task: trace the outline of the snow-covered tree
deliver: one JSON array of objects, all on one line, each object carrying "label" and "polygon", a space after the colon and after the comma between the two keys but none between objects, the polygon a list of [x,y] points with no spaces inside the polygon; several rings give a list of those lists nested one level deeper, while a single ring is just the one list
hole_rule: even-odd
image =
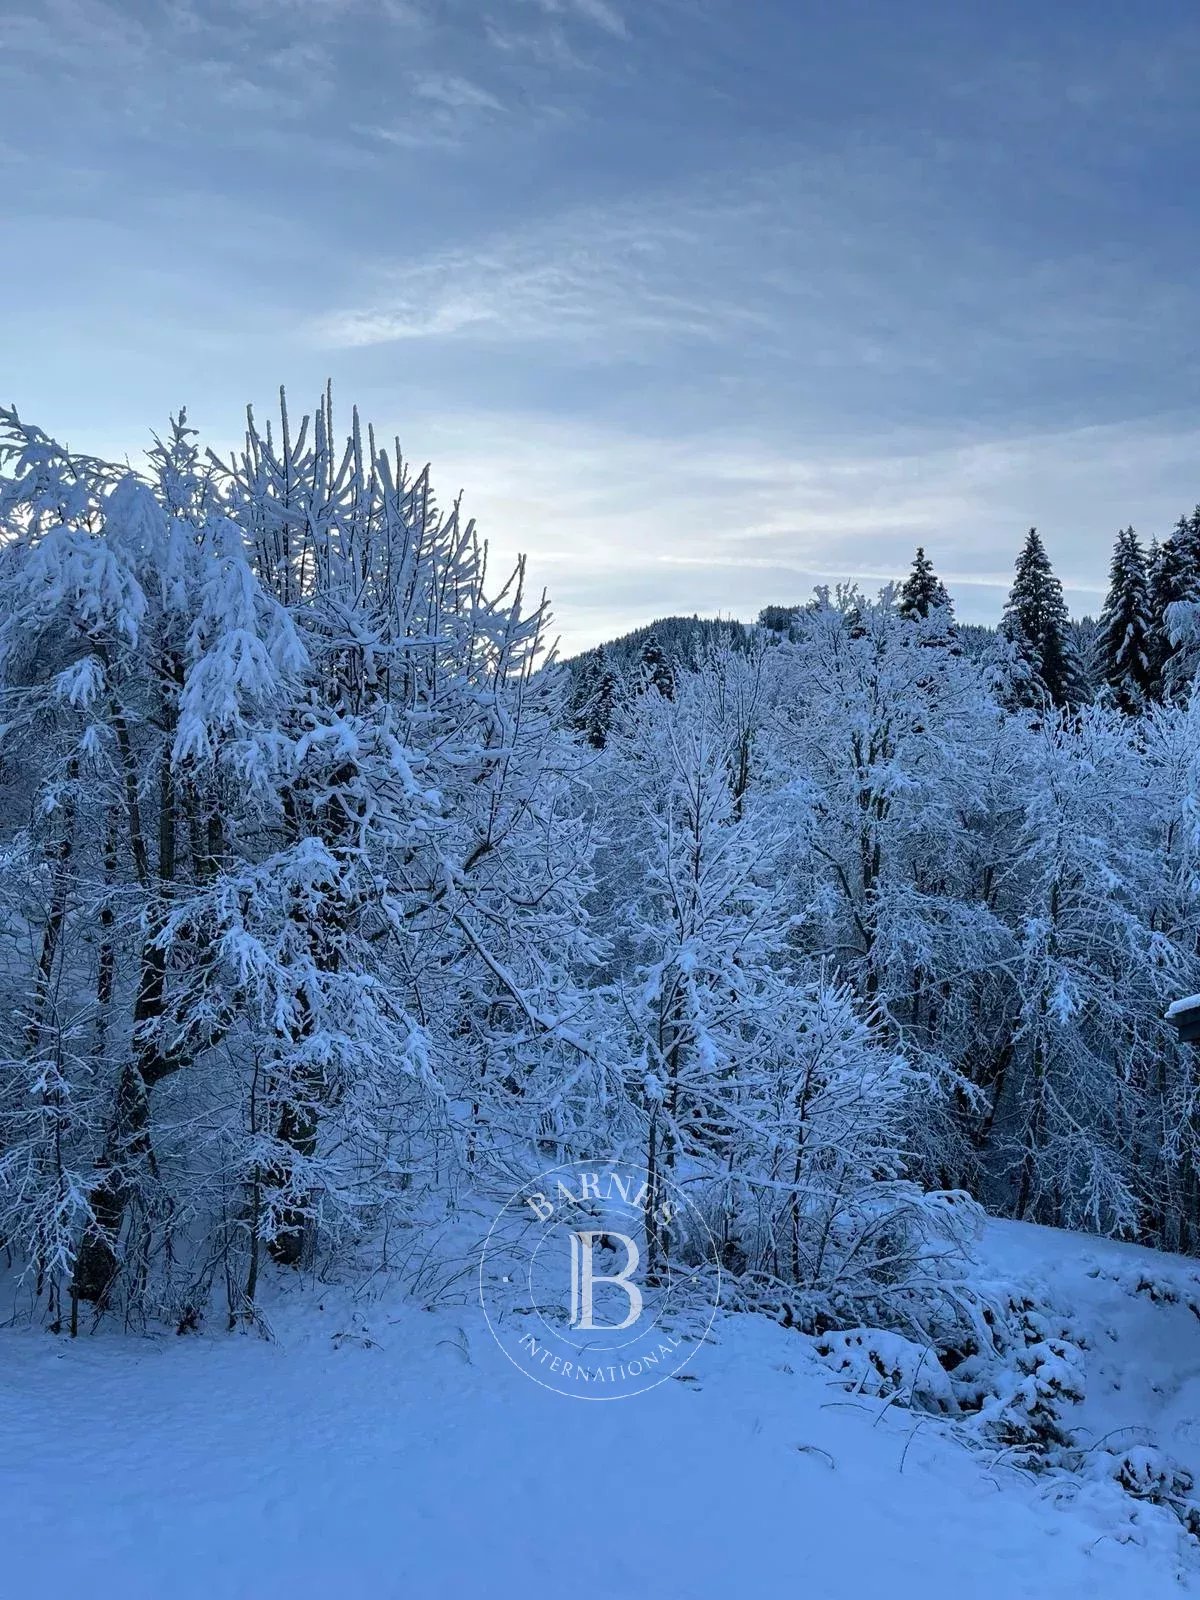
[{"label": "snow-covered tree", "polygon": [[671,662],[658,639],[657,635],[652,632],[643,643],[638,672],[638,686],[640,690],[653,689],[668,699],[674,698],[675,677]]},{"label": "snow-covered tree", "polygon": [[1074,707],[1083,697],[1085,688],[1083,671],[1073,641],[1061,584],[1055,575],[1036,527],[1030,529],[1016,564],[1014,582],[1005,607],[1001,628],[1026,669],[1025,681],[1016,687],[1020,701],[1033,706],[1046,699],[1057,708]]},{"label": "snow-covered tree", "polygon": [[596,652],[597,659],[589,681],[589,692],[579,714],[579,723],[589,744],[595,749],[601,750],[605,747],[622,699],[622,688],[619,674],[605,651],[601,649]]},{"label": "snow-covered tree", "polygon": [[1143,708],[1152,690],[1153,677],[1151,642],[1152,618],[1145,556],[1132,526],[1118,533],[1110,569],[1110,584],[1095,643],[1096,670],[1110,690],[1117,705],[1128,714]]},{"label": "snow-covered tree", "polygon": [[[776,1303],[787,1286],[804,1290],[807,1320],[885,1297],[945,1234],[945,1223],[907,1178],[903,1144],[923,1075],[888,1046],[848,987],[831,983],[820,960],[801,951],[785,863],[790,805],[739,803],[735,726],[727,711],[726,661],[718,661],[682,682],[675,704],[652,697],[634,704],[610,746],[614,795],[636,794],[639,821],[624,851],[613,840],[601,889],[616,927],[627,930],[613,982],[629,1039],[628,1099],[645,1147],[652,1190],[662,1177],[687,1178],[702,1196],[727,1266],[757,1286],[752,1292]],[[647,1238],[653,1267],[660,1272],[674,1245],[669,1227],[655,1227]]]},{"label": "snow-covered tree", "polygon": [[[502,1176],[506,1192],[549,1162],[606,1151],[687,1185],[718,1235],[736,1299],[824,1329],[878,1322],[937,1341],[962,1322],[936,1286],[975,1210],[960,1189],[1002,1212],[1200,1248],[1200,1081],[1162,1016],[1171,998],[1200,989],[1200,699],[1189,691],[1200,651],[1200,591],[1189,588],[1191,521],[1155,555],[1148,611],[1136,537],[1122,533],[1099,641],[1114,705],[1084,707],[1071,626],[1037,534],[1030,535],[999,636],[960,631],[923,551],[904,591],[821,590],[779,629],[690,625],[560,668],[545,658],[546,601],[526,598],[524,565],[494,584],[473,525],[353,417],[340,444],[327,395],[310,420],[250,426],[232,459],[206,454],[181,416],[135,470],[70,454],[7,411],[0,422],[0,1238],[52,1327],[107,1308],[194,1327],[221,1291],[232,1320],[255,1318],[261,1275],[308,1262],[336,1269],[403,1236],[424,1261],[440,1228]],[[648,1257],[662,1275],[688,1243],[651,1210]]]},{"label": "snow-covered tree", "polygon": [[923,547],[918,546],[910,572],[898,592],[898,609],[902,615],[927,618],[932,610],[944,610],[952,613],[951,601],[944,585],[933,569],[933,564],[926,555]]},{"label": "snow-covered tree", "polygon": [[1177,699],[1186,694],[1187,676],[1175,658],[1179,644],[1174,632],[1178,614],[1171,608],[1200,602],[1200,519],[1180,517],[1173,534],[1158,544],[1149,565],[1148,580],[1150,620],[1149,650],[1153,696],[1160,700]]},{"label": "snow-covered tree", "polygon": [[[558,725],[558,679],[536,670],[545,606],[525,607],[521,569],[493,594],[475,529],[359,427],[337,448],[329,400],[293,434],[285,408],[277,435],[250,422],[245,449],[231,463],[203,462],[181,418],[142,476],[73,457],[5,414],[2,668],[8,759],[34,728],[45,736],[18,768],[39,824],[14,832],[9,849],[39,935],[33,1011],[8,1042],[16,1062],[0,1178],[8,1237],[23,1238],[79,1303],[158,1296],[185,1317],[203,1301],[219,1259],[235,1314],[252,1298],[260,1247],[290,1264],[412,1198],[414,1169],[479,1150],[512,1095],[551,1101],[547,1083],[529,1092],[529,1071],[587,1056],[569,969],[588,953],[577,893],[586,880],[587,840],[570,795],[575,755]],[[80,1037],[103,1037],[105,1057],[86,1055]],[[8,978],[19,994],[31,975],[15,961]]]}]

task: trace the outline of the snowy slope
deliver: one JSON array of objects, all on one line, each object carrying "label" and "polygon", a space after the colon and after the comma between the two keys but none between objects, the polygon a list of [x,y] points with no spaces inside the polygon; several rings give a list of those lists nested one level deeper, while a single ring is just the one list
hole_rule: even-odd
[{"label": "snowy slope", "polygon": [[1078,1440],[1094,1449],[1151,1447],[1164,1450],[1200,1482],[1200,1263],[1155,1251],[1012,1222],[991,1222],[985,1246],[988,1264],[1002,1273],[1040,1280],[1044,1295],[1069,1314],[1073,1329],[1087,1340],[1087,1396],[1069,1418]]},{"label": "snowy slope", "polygon": [[[0,1346],[0,1535],[4,1594],[21,1597],[78,1584],[90,1596],[282,1596],[530,1597],[562,1592],[700,1600],[797,1594],[817,1600],[954,1596],[1156,1597],[1196,1585],[1200,1553],[1165,1510],[1140,1507],[1110,1483],[1032,1477],[963,1447],[934,1421],[840,1390],[800,1336],[760,1319],[725,1317],[692,1369],[695,1381],[671,1381],[634,1399],[599,1405],[573,1402],[522,1379],[493,1343],[474,1309],[428,1312],[380,1301],[352,1310],[348,1296],[292,1290],[273,1307],[274,1344],[252,1338],[82,1338],[73,1344],[30,1331],[4,1334]],[[985,1252],[1000,1270],[1042,1273],[1089,1331],[1089,1396],[1079,1420],[1098,1435],[1119,1426],[1149,1429],[1200,1467],[1200,1323],[1184,1305],[1159,1305],[1127,1288],[1143,1272],[1190,1283],[1188,1262],[1007,1223],[990,1228]]]}]

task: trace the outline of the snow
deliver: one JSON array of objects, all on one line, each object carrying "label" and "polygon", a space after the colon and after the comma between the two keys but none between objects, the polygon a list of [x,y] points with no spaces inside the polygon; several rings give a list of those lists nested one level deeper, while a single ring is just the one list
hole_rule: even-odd
[{"label": "snow", "polygon": [[1166,1013],[1167,1018],[1171,1018],[1200,1007],[1200,993],[1187,997],[1179,999],[1170,1005]]},{"label": "snow", "polygon": [[987,1237],[987,1263],[1001,1272],[1037,1274],[1055,1305],[1072,1313],[1074,1324],[1089,1339],[1087,1397],[1071,1418],[1073,1426],[1109,1443],[1162,1445],[1200,1479],[1200,1308],[1200,1262],[1135,1246],[1007,1221],[991,1221]]},{"label": "snow", "polygon": [[[271,1301],[273,1338],[98,1335],[71,1342],[26,1330],[5,1333],[0,1358],[0,1533],[6,1595],[79,1588],[90,1596],[274,1596],[538,1597],[567,1590],[663,1600],[728,1600],[791,1593],[827,1600],[944,1595],[1152,1600],[1196,1585],[1200,1551],[1165,1510],[1134,1501],[1105,1477],[1029,1476],[997,1456],[970,1450],[941,1422],[844,1388],[805,1337],[758,1317],[724,1316],[684,1377],[617,1405],[582,1405],[523,1380],[492,1341],[476,1306],[423,1311],[390,1293],[371,1298],[292,1283]],[[1088,1337],[1088,1395],[1077,1420],[1100,1440],[1119,1428],[1132,1448],[1166,1444],[1184,1465],[1200,1467],[1200,1326],[1186,1304],[1135,1291],[1142,1280],[1171,1293],[1200,1288],[1188,1261],[1009,1222],[988,1227],[985,1264],[999,1273],[1042,1275]]]}]

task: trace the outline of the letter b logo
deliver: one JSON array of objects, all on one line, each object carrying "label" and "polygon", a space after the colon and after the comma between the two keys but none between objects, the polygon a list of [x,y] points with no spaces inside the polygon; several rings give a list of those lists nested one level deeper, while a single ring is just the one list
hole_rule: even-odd
[{"label": "letter b logo", "polygon": [[[570,1233],[571,1269],[571,1327],[585,1330],[618,1331],[628,1328],[640,1318],[643,1307],[643,1297],[640,1288],[630,1280],[640,1261],[640,1252],[633,1238],[623,1233],[607,1230],[596,1231],[586,1230]],[[597,1324],[594,1320],[594,1286],[598,1283],[609,1283],[620,1286],[628,1299],[628,1311],[623,1321],[611,1324]],[[594,1270],[593,1252],[596,1242],[603,1239],[620,1241],[626,1249],[626,1262],[622,1270],[614,1274],[597,1274]]]}]

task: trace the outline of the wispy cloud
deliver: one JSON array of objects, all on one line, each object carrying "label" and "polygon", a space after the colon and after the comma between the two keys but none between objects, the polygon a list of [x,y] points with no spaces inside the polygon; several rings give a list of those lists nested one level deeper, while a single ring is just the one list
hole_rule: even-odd
[{"label": "wispy cloud", "polygon": [[[595,70],[615,47],[626,48],[635,37],[624,12],[611,0],[514,0],[508,5],[490,12],[484,22],[486,35],[494,49],[511,58],[523,58],[538,67],[560,73],[582,74]],[[642,10],[660,0],[637,0]]]},{"label": "wispy cloud", "polygon": [[1109,552],[1118,526],[1132,520],[1146,536],[1168,531],[1193,490],[1200,429],[1182,424],[1135,424],[959,442],[929,436],[867,454],[762,443],[735,435],[658,438],[562,425],[535,418],[503,420],[475,415],[434,420],[430,433],[436,476],[445,488],[468,485],[468,505],[501,560],[526,550],[531,581],[548,586],[566,650],[573,651],[669,612],[753,616],[765,603],[803,601],[816,583],[854,579],[870,589],[905,573],[916,545],[923,542],[953,592],[964,620],[995,621],[1011,580],[1011,565],[1026,527],[1039,524],[1075,612],[1096,611],[1104,589]]},{"label": "wispy cloud", "polygon": [[575,206],[516,228],[394,266],[383,260],[363,270],[358,295],[313,328],[318,343],[335,349],[423,339],[502,345],[559,343],[576,358],[598,363],[649,355],[661,343],[729,346],[731,375],[740,381],[750,356],[781,392],[804,373],[837,391],[898,379],[929,384],[985,381],[996,394],[1016,385],[1029,392],[1031,363],[1140,361],[1151,344],[1190,322],[1191,288],[1185,271],[1149,282],[1133,249],[1117,243],[1049,254],[1003,244],[986,225],[949,228],[944,223],[942,178],[919,163],[871,143],[857,148],[741,174],[713,173],[681,187],[600,206]]},{"label": "wispy cloud", "polygon": [[413,85],[414,93],[422,99],[450,111],[471,111],[486,110],[501,112],[504,108],[501,101],[491,92],[467,78],[455,74],[440,72],[430,72],[417,76]]},{"label": "wispy cloud", "polygon": [[629,29],[623,16],[609,0],[534,0],[543,11],[552,15],[573,15],[590,23],[616,38],[626,39],[630,36]]},{"label": "wispy cloud", "polygon": [[385,122],[371,125],[355,125],[354,131],[374,141],[409,149],[455,149],[507,114],[507,108],[499,95],[470,78],[457,73],[423,70],[409,74],[403,111]]},{"label": "wispy cloud", "polygon": [[178,125],[220,129],[219,112],[230,111],[283,124],[301,119],[333,88],[332,31],[338,19],[336,0],[304,0],[308,14],[301,18],[291,9],[283,26],[257,3],[232,14],[218,14],[188,0],[138,16],[118,0],[25,0],[0,21],[0,83],[45,79],[85,93],[84,108],[90,115],[107,103],[120,110],[111,130],[154,130],[159,138]]},{"label": "wispy cloud", "polygon": [[[763,322],[757,309],[700,281],[700,255],[711,258],[713,243],[706,218],[675,204],[658,208],[648,203],[610,210],[580,209],[525,231],[492,238],[478,248],[450,250],[403,268],[382,271],[371,301],[322,319],[313,331],[322,344],[356,347],[393,341],[464,336],[495,342],[556,340],[590,348],[597,358],[627,353],[640,342],[663,337],[710,339],[734,326],[747,329]],[[679,270],[690,255],[692,271]]]}]

